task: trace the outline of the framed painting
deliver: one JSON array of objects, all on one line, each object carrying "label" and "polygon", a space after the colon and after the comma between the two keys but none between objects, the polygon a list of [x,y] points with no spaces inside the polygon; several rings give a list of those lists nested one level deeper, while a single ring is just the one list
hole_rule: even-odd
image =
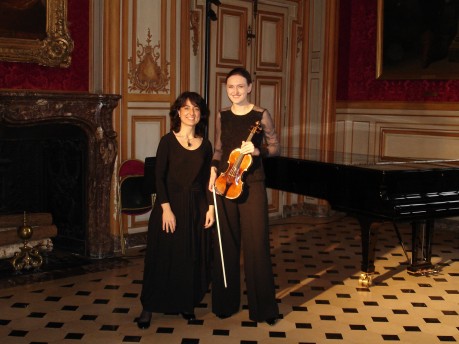
[{"label": "framed painting", "polygon": [[67,28],[67,0],[2,0],[0,3],[0,60],[12,62],[22,62],[35,63],[46,66],[57,67],[69,67],[71,63],[71,55],[74,45]]},{"label": "framed painting", "polygon": [[377,79],[459,79],[459,0],[440,1],[436,0],[378,0],[377,11],[377,44],[376,75]]}]

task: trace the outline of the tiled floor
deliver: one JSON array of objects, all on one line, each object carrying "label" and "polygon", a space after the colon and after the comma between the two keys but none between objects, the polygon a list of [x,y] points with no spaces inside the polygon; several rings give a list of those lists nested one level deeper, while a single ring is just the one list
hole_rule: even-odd
[{"label": "tiled floor", "polygon": [[[406,259],[391,225],[386,223],[380,228],[377,249],[376,273],[371,288],[360,287],[358,282],[360,273],[360,228],[354,218],[338,216],[328,219],[315,219],[296,217],[272,222],[272,252],[279,306],[283,317],[275,326],[248,321],[244,296],[241,311],[229,319],[219,320],[210,312],[210,293],[196,311],[198,320],[188,322],[177,315],[154,315],[149,330],[139,330],[133,320],[140,312],[139,294],[141,285],[143,261],[138,249],[127,253],[127,264],[115,264],[102,271],[95,270],[84,274],[0,289],[0,343],[197,343],[201,344],[240,343],[394,343],[434,343],[459,341],[459,232],[449,230],[436,230],[433,250],[433,262],[439,264],[440,272],[435,276],[411,276],[406,271]],[[401,226],[405,243],[410,241],[409,227]]]}]

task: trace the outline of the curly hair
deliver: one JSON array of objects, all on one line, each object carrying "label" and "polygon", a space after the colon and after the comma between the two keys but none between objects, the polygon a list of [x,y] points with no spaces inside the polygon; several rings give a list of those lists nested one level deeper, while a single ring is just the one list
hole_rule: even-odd
[{"label": "curly hair", "polygon": [[179,132],[181,127],[181,121],[179,116],[179,112],[180,108],[184,106],[188,99],[194,106],[198,106],[200,110],[200,120],[197,124],[195,130],[196,135],[199,136],[204,137],[206,128],[208,123],[208,119],[210,112],[206,103],[204,99],[199,94],[195,92],[186,91],[179,95],[179,96],[171,106],[169,114],[171,122],[171,130],[175,132]]}]

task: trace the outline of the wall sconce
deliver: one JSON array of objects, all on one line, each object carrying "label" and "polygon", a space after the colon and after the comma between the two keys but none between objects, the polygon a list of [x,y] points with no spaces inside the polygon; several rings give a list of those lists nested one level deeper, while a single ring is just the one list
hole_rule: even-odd
[{"label": "wall sconce", "polygon": [[206,7],[208,8],[207,13],[207,17],[212,21],[216,21],[218,18],[215,12],[211,7],[211,4],[213,4],[217,6],[217,7],[221,5],[221,2],[218,0],[207,0],[207,2]]}]

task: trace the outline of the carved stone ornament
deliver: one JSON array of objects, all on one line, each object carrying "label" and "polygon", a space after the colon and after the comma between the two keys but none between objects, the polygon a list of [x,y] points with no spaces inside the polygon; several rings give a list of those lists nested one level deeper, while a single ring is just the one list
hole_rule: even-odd
[{"label": "carved stone ornament", "polygon": [[24,62],[35,63],[46,66],[57,67],[69,67],[71,63],[71,54],[74,47],[74,43],[69,34],[67,26],[67,0],[46,0],[46,36],[43,40],[37,39],[32,39],[5,37],[0,37],[0,60],[15,62]]},{"label": "carved stone ornament", "polygon": [[166,61],[163,70],[157,61],[160,59],[160,43],[154,46],[151,46],[151,38],[150,29],[148,29],[147,40],[146,39],[147,45],[142,45],[137,39],[137,58],[140,63],[136,63],[136,59],[130,58],[128,59],[129,67],[128,79],[130,84],[129,87],[129,91],[138,91],[148,93],[168,92],[170,90],[167,87],[170,80],[168,69],[170,63]]}]

